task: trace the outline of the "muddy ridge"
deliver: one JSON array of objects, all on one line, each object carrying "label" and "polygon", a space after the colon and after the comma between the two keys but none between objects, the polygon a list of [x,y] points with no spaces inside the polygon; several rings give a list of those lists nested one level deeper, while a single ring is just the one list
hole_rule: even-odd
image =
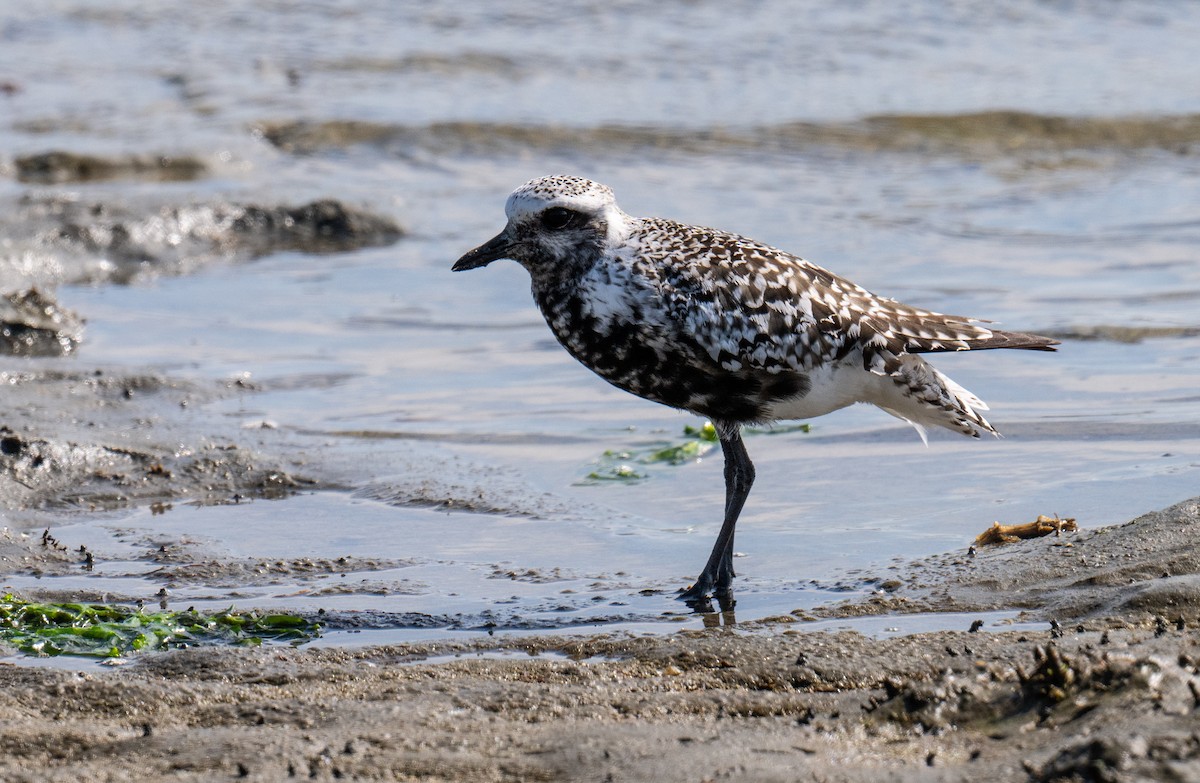
[{"label": "muddy ridge", "polygon": [[70,196],[27,196],[22,200],[9,242],[0,254],[0,290],[18,290],[35,286],[44,289],[66,283],[126,283],[156,275],[183,275],[209,263],[252,260],[285,251],[313,254],[331,254],[394,244],[406,233],[393,219],[328,198],[296,206],[268,206],[220,202],[152,207],[147,211],[105,202],[86,202]]},{"label": "muddy ridge", "polygon": [[297,207],[226,204],[205,204],[162,208],[158,213],[142,217],[113,214],[104,206],[63,204],[60,227],[51,236],[53,241],[103,256],[122,265],[149,264],[161,267],[174,263],[184,266],[191,255],[220,254],[257,258],[277,252],[331,253],[392,244],[404,234],[392,220],[347,206],[334,200],[321,200]]},{"label": "muddy ridge", "polygon": [[26,183],[42,184],[81,183],[126,178],[166,182],[196,180],[206,176],[208,167],[204,162],[191,156],[133,155],[108,157],[57,150],[18,157],[14,160],[18,181]]},{"label": "muddy ridge", "polygon": [[76,313],[63,307],[50,295],[35,288],[30,288],[0,295],[0,353],[18,356],[65,356],[73,352],[83,339],[83,320]]},{"label": "muddy ridge", "polygon": [[1200,115],[1098,118],[1049,116],[1017,111],[992,111],[953,115],[879,115],[848,123],[792,122],[743,128],[681,128],[610,125],[583,127],[475,122],[443,122],[420,126],[399,125],[352,120],[263,121],[254,130],[283,151],[304,154],[365,144],[400,149],[415,148],[447,155],[484,154],[525,150],[568,152],[577,149],[620,151],[668,150],[696,154],[711,154],[723,151],[753,150],[782,153],[829,147],[869,152],[907,152],[990,157],[1092,150],[1128,150],[1159,149],[1190,156],[1200,149]]}]

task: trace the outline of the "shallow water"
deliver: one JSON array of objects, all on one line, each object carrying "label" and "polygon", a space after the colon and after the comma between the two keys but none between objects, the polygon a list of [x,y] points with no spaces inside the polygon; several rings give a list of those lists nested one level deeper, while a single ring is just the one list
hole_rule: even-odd
[{"label": "shallow water", "polygon": [[[8,156],[0,164],[0,281],[49,286],[88,322],[77,354],[49,364],[141,368],[184,377],[225,378],[248,373],[265,391],[212,403],[188,416],[277,427],[279,442],[352,490],[229,506],[83,515],[55,525],[99,553],[101,568],[60,584],[127,596],[158,591],[128,533],[199,542],[228,558],[389,557],[402,567],[265,585],[170,583],[175,598],[365,611],[417,634],[419,614],[446,628],[701,623],[667,599],[705,560],[721,505],[719,458],[676,467],[652,464],[644,482],[584,482],[603,454],[677,442],[694,418],[635,399],[600,382],[557,347],[529,299],[527,275],[512,263],[452,277],[451,261],[501,228],[506,192],[532,176],[569,170],[612,184],[625,210],[728,228],[799,253],[880,293],[944,312],[964,313],[1065,339],[1059,355],[996,353],[936,357],[938,366],[987,401],[1003,440],[975,442],[935,433],[927,449],[904,425],[873,409],[846,410],[815,422],[812,430],[748,438],[760,476],[738,531],[738,618],[761,617],[863,591],[898,560],[965,546],[995,519],[1014,524],[1055,512],[1089,526],[1114,523],[1195,494],[1199,452],[1200,138],[1170,130],[1200,111],[1199,10],[1189,4],[869,3],[802,8],[787,3],[458,7],[448,10],[378,4],[92,4],[66,1],[7,11],[0,25],[0,78],[16,88],[0,98],[0,151],[194,156],[209,168],[200,179],[164,183],[133,177],[59,186],[18,182]],[[95,284],[106,258],[45,243],[28,204],[49,198],[118,205],[137,213],[216,199],[294,204],[329,196],[393,217],[411,233],[393,246],[320,256],[281,251],[251,263],[217,253],[195,257],[175,277],[145,268],[130,286]],[[1091,119],[1096,127],[1141,117],[1141,128],[1098,143],[1086,124],[1040,136],[1027,128],[964,136],[971,113],[996,110]],[[263,129],[296,121],[323,132],[301,148],[273,147]],[[920,118],[903,144],[862,124],[880,114]],[[1084,339],[1109,326],[1166,335],[1132,342]],[[493,513],[447,510],[437,502],[478,500]],[[362,123],[331,135],[329,121]]]}]

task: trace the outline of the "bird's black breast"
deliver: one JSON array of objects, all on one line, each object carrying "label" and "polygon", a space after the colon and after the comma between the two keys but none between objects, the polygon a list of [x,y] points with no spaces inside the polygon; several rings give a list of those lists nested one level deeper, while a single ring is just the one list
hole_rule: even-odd
[{"label": "bird's black breast", "polygon": [[772,372],[750,369],[729,372],[651,303],[641,308],[634,301],[620,317],[596,314],[597,308],[587,301],[586,292],[571,286],[541,288],[534,286],[534,297],[557,339],[571,355],[613,385],[643,398],[719,420],[748,422],[764,420],[766,406],[775,401],[801,396],[809,391],[808,377],[798,372]]}]

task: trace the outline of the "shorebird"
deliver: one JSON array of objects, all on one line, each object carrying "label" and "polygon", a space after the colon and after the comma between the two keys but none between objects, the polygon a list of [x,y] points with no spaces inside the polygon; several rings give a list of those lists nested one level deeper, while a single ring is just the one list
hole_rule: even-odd
[{"label": "shorebird", "polygon": [[930,365],[920,353],[1008,348],[1053,351],[1058,341],[1037,335],[993,330],[982,320],[927,311],[879,296],[800,257],[729,232],[623,213],[608,186],[570,175],[535,179],[513,190],[506,203],[507,224],[500,234],[462,256],[452,270],[471,270],[505,258],[519,262],[531,275],[533,297],[557,339],[571,355],[610,383],[638,396],[711,419],[724,455],[725,515],[712,552],[696,581],[679,595],[692,603],[731,596],[734,529],[756,474],[740,434],[744,424],[813,418],[862,401],[913,424],[924,441],[924,426],[940,426],[978,439],[981,432],[998,433],[980,413],[988,408],[981,400]]}]

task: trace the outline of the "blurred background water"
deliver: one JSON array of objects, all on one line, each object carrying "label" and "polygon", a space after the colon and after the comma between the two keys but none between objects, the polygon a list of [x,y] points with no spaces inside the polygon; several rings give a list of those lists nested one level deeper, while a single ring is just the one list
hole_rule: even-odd
[{"label": "blurred background water", "polygon": [[[83,343],[65,359],[0,358],[4,369],[126,367],[187,378],[252,377],[263,391],[209,404],[188,414],[201,432],[208,420],[274,424],[278,448],[304,455],[314,473],[336,477],[348,490],[238,505],[78,514],[59,522],[114,564],[68,583],[135,595],[143,583],[137,564],[120,560],[129,530],[202,540],[230,557],[402,557],[403,566],[341,591],[322,586],[222,587],[241,601],[427,614],[461,626],[653,621],[685,612],[665,598],[701,566],[717,529],[723,496],[718,455],[679,466],[637,465],[642,481],[588,480],[610,468],[605,452],[638,454],[678,442],[695,419],[611,389],[555,345],[515,263],[452,277],[449,264],[502,227],[506,193],[536,175],[574,172],[612,185],[625,211],[730,229],[802,255],[885,296],[1064,339],[1059,355],[1000,352],[935,357],[937,366],[988,402],[1003,440],[976,442],[937,432],[926,449],[910,428],[874,409],[850,409],[813,422],[812,431],[754,435],[747,443],[760,475],[739,527],[739,618],[812,605],[899,560],[964,547],[988,525],[1057,513],[1089,526],[1115,523],[1196,494],[1200,424],[1200,7],[1184,2],[690,2],[630,3],[158,2],[54,0],[0,10],[0,277],[5,293],[35,284],[87,319]],[[54,242],[63,208],[148,217],[196,203],[299,204],[330,197],[396,220],[408,233],[394,244],[318,256],[287,249],[256,257],[188,244],[189,211],[165,231],[135,220],[142,255],[121,255],[115,245]],[[125,165],[115,176],[56,181],[21,169],[20,160],[56,149]],[[128,162],[160,156],[196,163],[200,172],[150,176]],[[190,585],[183,595],[214,596],[213,585]]]}]

